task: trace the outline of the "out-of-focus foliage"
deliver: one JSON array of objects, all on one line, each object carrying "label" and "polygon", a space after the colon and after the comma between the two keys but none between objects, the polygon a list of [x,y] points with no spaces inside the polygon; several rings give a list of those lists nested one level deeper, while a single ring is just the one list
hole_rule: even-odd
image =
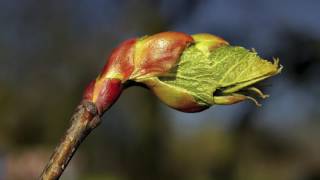
[{"label": "out-of-focus foliage", "polygon": [[106,115],[101,126],[93,132],[83,144],[66,172],[61,179],[108,179],[113,180],[136,179],[169,179],[198,180],[202,179],[241,180],[288,180],[297,179],[314,180],[320,178],[320,136],[319,109],[318,104],[320,97],[319,71],[320,61],[320,42],[319,1],[275,0],[251,2],[247,1],[224,1],[220,0],[206,1],[172,1],[168,0],[152,1],[95,1],[37,1],[33,0],[27,1],[8,0],[0,3],[0,179],[18,180],[27,178],[35,179],[52,150],[67,127],[73,110],[79,102],[84,86],[97,75],[105,61],[106,57],[119,42],[130,37],[170,30],[181,31],[191,34],[205,32],[219,35],[232,44],[244,46],[249,49],[253,47],[265,58],[279,57],[285,68],[281,75],[261,84],[261,88],[272,97],[262,102],[263,108],[258,108],[249,102],[227,107],[215,107],[201,113],[187,114],[174,111],[163,105],[148,91],[138,87],[128,89]]}]

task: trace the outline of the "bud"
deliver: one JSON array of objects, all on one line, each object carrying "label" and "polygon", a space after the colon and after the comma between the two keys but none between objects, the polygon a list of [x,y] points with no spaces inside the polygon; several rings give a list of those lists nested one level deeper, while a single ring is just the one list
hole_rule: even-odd
[{"label": "bud", "polygon": [[165,32],[161,33],[136,39],[127,40],[112,52],[107,63],[102,72],[88,87],[84,95],[84,99],[94,102],[97,106],[100,113],[109,108],[121,93],[124,83],[129,80],[144,84],[151,90],[166,104],[175,109],[186,112],[196,112],[201,111],[215,104],[233,104],[248,99],[252,100],[258,104],[254,98],[247,95],[242,91],[251,91],[263,98],[268,97],[252,85],[280,72],[282,67],[278,63],[278,59],[272,63],[262,59],[254,52],[249,51],[241,47],[233,46],[221,38],[210,34],[198,34],[191,36],[183,33],[175,32]]}]

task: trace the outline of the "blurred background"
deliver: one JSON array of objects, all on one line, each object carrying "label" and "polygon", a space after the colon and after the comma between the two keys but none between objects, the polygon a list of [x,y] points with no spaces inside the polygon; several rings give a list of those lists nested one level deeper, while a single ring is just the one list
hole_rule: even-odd
[{"label": "blurred background", "polygon": [[245,102],[230,106],[215,106],[201,113],[189,114],[175,111],[164,105],[146,89],[135,87],[126,90],[116,104],[105,114],[102,124],[85,140],[61,179],[66,180],[156,180],[160,179],[195,180],[320,180],[320,109],[318,103],[320,99],[320,11],[320,0],[270,0],[266,1],[234,0],[227,1],[221,0],[161,0],[157,1],[137,0],[113,0],[105,1],[93,0],[39,1],[5,0],[0,3],[0,180],[37,179],[51,153],[69,125],[69,119],[80,100],[84,87],[98,74],[111,50],[125,39],[169,30],[185,32],[189,34],[207,32],[221,36],[232,44],[256,49],[262,57],[269,59],[279,57],[284,67],[282,74],[263,82],[262,89],[272,97],[260,102],[264,105],[260,109],[250,102]]}]

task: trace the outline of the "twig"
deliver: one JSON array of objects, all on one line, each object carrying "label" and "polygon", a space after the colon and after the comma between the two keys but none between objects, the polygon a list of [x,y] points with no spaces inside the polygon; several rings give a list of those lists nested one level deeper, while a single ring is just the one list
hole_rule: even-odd
[{"label": "twig", "polygon": [[56,148],[54,152],[50,158],[49,163],[47,164],[40,177],[41,180],[55,180],[59,178],[68,164],[73,155],[81,143],[93,129],[99,125],[101,121],[96,106],[92,103],[88,101],[83,101],[77,108],[71,119],[71,126],[67,131],[64,137],[60,143]]}]

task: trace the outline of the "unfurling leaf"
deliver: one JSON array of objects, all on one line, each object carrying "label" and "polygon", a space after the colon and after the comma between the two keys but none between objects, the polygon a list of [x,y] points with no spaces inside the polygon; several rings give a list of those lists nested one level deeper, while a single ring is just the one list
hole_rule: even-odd
[{"label": "unfurling leaf", "polygon": [[[138,81],[146,83],[165,103],[180,110],[191,111],[197,111],[202,110],[214,104],[231,104],[250,98],[237,92],[255,83],[280,72],[280,69],[277,60],[273,63],[259,58],[255,52],[251,52],[241,47],[229,46],[228,45],[220,47],[207,54],[203,52],[193,45],[186,49],[182,55],[176,67],[172,71],[161,76],[150,79],[143,79]],[[190,106],[186,109],[185,99],[193,99],[194,102],[190,103]],[[213,95],[216,90],[222,91],[219,97]],[[181,96],[177,96],[178,92],[183,92]],[[172,96],[170,92],[177,92]],[[179,107],[180,104],[185,106]],[[197,103],[197,107],[193,105]]]},{"label": "unfurling leaf", "polygon": [[[268,97],[258,89],[252,86],[256,83],[280,72],[282,67],[276,59],[273,63],[259,57],[256,52],[252,52],[244,48],[236,46],[232,46],[227,42],[221,38],[210,34],[198,34],[190,36],[183,33],[171,32],[165,32],[150,36],[145,36],[139,39],[130,40],[124,43],[111,54],[109,61],[102,73],[97,79],[94,86],[86,93],[94,97],[99,97],[105,94],[107,88],[102,84],[108,84],[111,79],[121,85],[129,81],[133,81],[144,84],[150,89],[165,103],[171,107],[184,112],[196,112],[201,111],[215,104],[223,105],[236,103],[247,99],[251,99],[259,106],[258,102],[252,97],[247,95],[242,91],[251,91],[263,98]],[[101,105],[102,112],[106,107],[102,102],[106,101],[102,98],[101,102],[96,98],[98,106]],[[123,89],[118,86],[114,86],[118,89]]]}]

